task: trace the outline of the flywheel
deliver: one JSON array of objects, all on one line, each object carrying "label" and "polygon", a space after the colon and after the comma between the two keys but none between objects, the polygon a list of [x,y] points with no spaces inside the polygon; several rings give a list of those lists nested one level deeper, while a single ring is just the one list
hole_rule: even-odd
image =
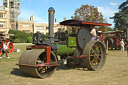
[{"label": "flywheel", "polygon": [[83,27],[84,28],[81,28],[77,34],[77,44],[80,49],[84,49],[85,44],[89,41],[91,40],[91,35],[88,29]]}]

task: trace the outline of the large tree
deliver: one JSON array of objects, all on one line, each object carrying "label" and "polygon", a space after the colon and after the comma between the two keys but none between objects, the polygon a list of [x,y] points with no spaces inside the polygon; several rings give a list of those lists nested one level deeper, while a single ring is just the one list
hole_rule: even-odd
[{"label": "large tree", "polygon": [[[82,5],[80,8],[76,9],[74,15],[73,14],[72,19],[85,21],[90,22],[104,23],[108,23],[107,22],[104,18],[103,20],[103,16],[101,12],[98,12],[98,8],[90,5],[91,6],[87,5]],[[100,26],[96,27],[96,28],[101,31],[106,31],[106,27],[104,26],[100,27],[102,26]]]},{"label": "large tree", "polygon": [[114,19],[115,26],[115,30],[125,30],[123,29],[128,28],[128,0],[125,1],[127,2],[124,2],[120,5],[118,9],[119,9],[119,12],[115,13],[114,17],[111,17],[111,19]]},{"label": "large tree", "polygon": [[104,21],[103,16],[101,12],[98,12],[98,8],[93,6],[86,5],[82,5],[81,7],[75,10],[74,16],[72,16],[72,19],[85,21],[94,22],[101,22],[101,23],[105,22],[105,19]]}]

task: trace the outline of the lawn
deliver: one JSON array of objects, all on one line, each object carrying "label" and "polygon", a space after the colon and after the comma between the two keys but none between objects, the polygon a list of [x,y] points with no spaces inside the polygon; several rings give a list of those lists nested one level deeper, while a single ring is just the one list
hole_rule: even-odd
[{"label": "lawn", "polygon": [[15,52],[7,54],[12,58],[8,59],[6,59],[4,54],[3,59],[0,60],[0,85],[128,85],[128,59],[126,51],[124,52],[119,51],[121,50],[109,50],[109,54],[107,57],[106,63],[103,69],[99,71],[89,71],[87,70],[83,71],[82,68],[78,70],[77,68],[75,69],[69,69],[63,65],[61,66],[60,67],[60,71],[55,71],[54,74],[49,77],[44,79],[34,78],[24,75],[19,69],[19,68],[16,64],[18,63],[20,55],[25,51],[26,46],[30,45],[32,44],[15,44],[14,47],[14,49],[21,49],[21,52]]}]

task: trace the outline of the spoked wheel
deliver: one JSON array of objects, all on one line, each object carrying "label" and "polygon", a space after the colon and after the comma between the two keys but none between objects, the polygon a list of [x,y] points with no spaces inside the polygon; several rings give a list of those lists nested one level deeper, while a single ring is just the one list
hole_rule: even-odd
[{"label": "spoked wheel", "polygon": [[83,55],[87,55],[83,60],[84,63],[86,68],[88,68],[90,70],[99,70],[104,66],[106,59],[106,51],[105,46],[102,42],[98,41],[89,41],[85,46],[83,51]]},{"label": "spoked wheel", "polygon": [[[19,61],[19,65],[20,69],[24,74],[29,75],[35,77],[44,78],[49,76],[52,75],[56,67],[57,66],[42,66],[34,67],[32,66],[37,66],[35,65],[46,63],[46,60],[45,51],[37,50],[28,50],[24,52],[21,56]],[[50,62],[57,62],[56,57],[52,51],[51,54],[50,59],[51,57]],[[27,66],[24,66],[25,65]]]}]

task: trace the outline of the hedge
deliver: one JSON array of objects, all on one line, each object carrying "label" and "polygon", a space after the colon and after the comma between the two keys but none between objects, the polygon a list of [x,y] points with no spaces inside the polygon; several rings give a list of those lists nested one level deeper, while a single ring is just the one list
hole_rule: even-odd
[{"label": "hedge", "polygon": [[[14,34],[14,36],[11,36],[8,38],[14,42],[21,43],[27,43],[27,42],[31,43],[32,41],[32,39],[33,33],[27,33],[20,31],[16,31],[18,30],[14,31],[16,30],[9,30],[9,34]],[[31,40],[30,41],[30,39],[31,39]]]}]

